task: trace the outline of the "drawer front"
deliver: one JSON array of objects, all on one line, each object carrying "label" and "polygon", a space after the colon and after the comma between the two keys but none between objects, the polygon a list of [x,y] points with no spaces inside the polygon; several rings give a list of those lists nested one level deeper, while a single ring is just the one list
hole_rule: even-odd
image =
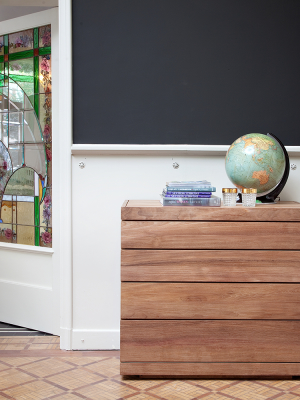
[{"label": "drawer front", "polygon": [[135,249],[139,248],[146,249],[246,249],[269,250],[273,249],[278,250],[298,250],[300,247],[300,224],[295,222],[205,222],[191,221],[187,222],[181,221],[122,221],[122,248]]},{"label": "drawer front", "polygon": [[123,282],[121,292],[121,319],[128,319],[286,319],[295,320],[300,319],[300,284],[286,284],[226,283],[139,283]]},{"label": "drawer front", "polygon": [[300,282],[300,251],[269,251],[265,250],[259,251],[239,250],[233,251],[219,250],[131,250],[126,249],[121,251],[121,280],[132,282],[138,281],[151,282],[159,281],[172,282]]},{"label": "drawer front", "polygon": [[222,320],[218,321],[152,321],[126,320],[121,322],[121,362],[285,362],[300,362],[300,321],[253,321],[249,320],[237,321]]},{"label": "drawer front", "polygon": [[179,206],[163,207],[159,200],[128,200],[124,202],[121,211],[121,216],[122,220],[131,220],[173,221],[284,221],[300,221],[300,210],[299,203],[295,202],[286,202],[282,201],[275,204],[270,204],[266,206],[262,204],[252,208],[244,207],[240,204],[233,208],[223,207],[185,207]]},{"label": "drawer front", "polygon": [[[120,370],[121,375],[132,375],[155,376],[159,375],[184,376],[199,376],[211,378],[213,376],[222,376],[226,377],[230,376],[255,376],[259,375],[264,376],[275,376],[288,378],[292,379],[292,376],[300,375],[300,363],[235,363],[214,363],[204,362],[206,363],[195,362],[191,363],[187,362],[181,363],[183,362],[129,362],[122,363],[121,361]],[[208,397],[208,399],[212,399],[215,397]]]}]

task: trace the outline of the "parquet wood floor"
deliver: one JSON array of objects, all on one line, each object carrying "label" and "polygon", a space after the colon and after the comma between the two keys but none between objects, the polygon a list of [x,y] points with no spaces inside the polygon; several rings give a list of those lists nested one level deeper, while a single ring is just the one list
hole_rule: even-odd
[{"label": "parquet wood floor", "polygon": [[45,399],[76,400],[84,399],[91,400],[115,400],[122,399],[145,400],[193,400],[197,399],[212,400],[300,400],[300,381],[294,380],[257,380],[179,379],[140,379],[132,377],[123,377],[119,375],[119,351],[65,351],[59,350],[59,337],[52,336],[34,337],[5,337],[1,336],[0,341],[0,400],[41,400]]}]

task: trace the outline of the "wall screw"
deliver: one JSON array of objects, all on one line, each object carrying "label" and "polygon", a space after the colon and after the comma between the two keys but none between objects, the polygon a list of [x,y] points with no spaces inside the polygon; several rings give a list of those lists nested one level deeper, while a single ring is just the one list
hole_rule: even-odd
[{"label": "wall screw", "polygon": [[84,162],[80,162],[79,165],[79,166],[81,169],[85,168],[85,163]]},{"label": "wall screw", "polygon": [[291,170],[296,170],[297,169],[297,165],[295,164],[291,164]]},{"label": "wall screw", "polygon": [[176,162],[173,163],[173,168],[176,169],[180,168],[179,167],[179,164]]}]

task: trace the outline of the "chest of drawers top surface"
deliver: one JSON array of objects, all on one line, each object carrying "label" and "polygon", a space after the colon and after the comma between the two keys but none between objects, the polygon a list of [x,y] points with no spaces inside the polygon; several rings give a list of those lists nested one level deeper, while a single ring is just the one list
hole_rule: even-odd
[{"label": "chest of drawers top surface", "polygon": [[295,222],[300,221],[300,203],[296,202],[287,202],[283,201],[276,204],[258,204],[253,208],[247,208],[239,204],[235,207],[204,207],[162,206],[159,200],[126,200],[123,205],[121,211],[121,219],[124,221],[148,221],[222,221],[276,221]]}]

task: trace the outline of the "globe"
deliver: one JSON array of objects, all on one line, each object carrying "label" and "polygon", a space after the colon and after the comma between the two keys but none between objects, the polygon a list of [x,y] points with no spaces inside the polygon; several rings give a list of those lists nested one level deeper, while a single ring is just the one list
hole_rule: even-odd
[{"label": "globe", "polygon": [[226,155],[225,162],[226,172],[231,182],[237,187],[241,189],[246,188],[256,188],[258,196],[263,196],[269,193],[279,184],[283,177],[286,165],[286,158],[282,147],[273,137],[258,133],[251,133],[243,136],[234,141],[228,150]]}]

